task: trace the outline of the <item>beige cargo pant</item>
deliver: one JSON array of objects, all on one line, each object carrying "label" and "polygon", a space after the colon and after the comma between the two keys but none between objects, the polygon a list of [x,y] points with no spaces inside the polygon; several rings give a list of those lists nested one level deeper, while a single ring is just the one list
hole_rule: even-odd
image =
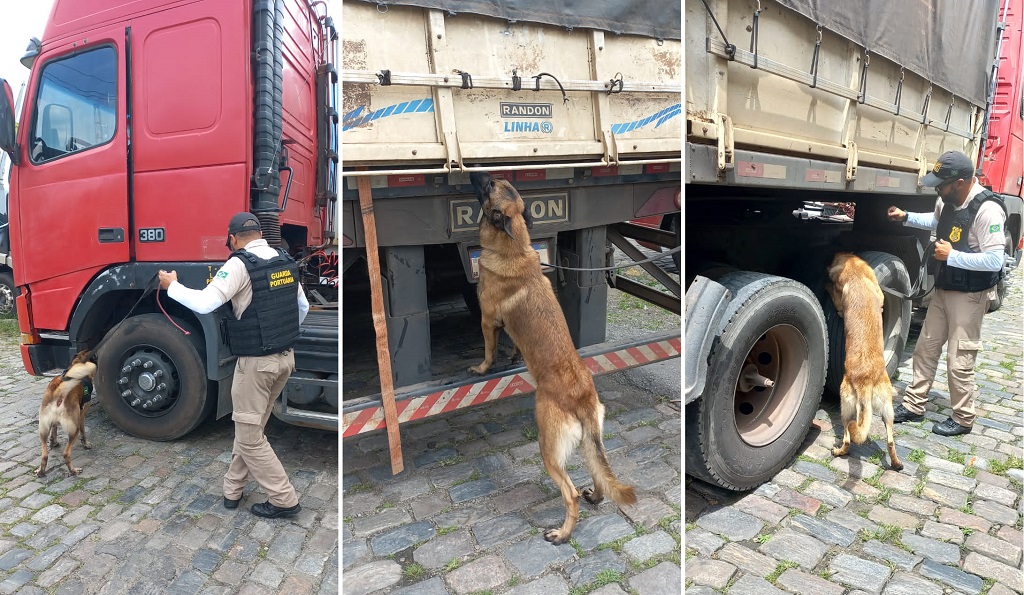
[{"label": "beige cargo pant", "polygon": [[913,356],[913,381],[906,389],[902,405],[909,411],[916,414],[924,413],[929,391],[935,378],[938,362],[943,346],[947,344],[947,375],[953,420],[963,426],[972,427],[976,416],[974,401],[976,389],[974,370],[977,353],[982,348],[981,333],[982,322],[990,301],[995,297],[995,287],[977,292],[963,292],[935,289]]},{"label": "beige cargo pant", "polygon": [[232,419],[235,423],[235,434],[230,466],[224,477],[223,491],[225,497],[234,500],[239,499],[251,476],[269,495],[268,501],[275,506],[288,508],[298,504],[298,497],[281,463],[266,438],[264,431],[275,401],[294,369],[294,352],[289,350],[283,353],[252,357],[242,356],[237,358],[231,394],[233,405]]}]

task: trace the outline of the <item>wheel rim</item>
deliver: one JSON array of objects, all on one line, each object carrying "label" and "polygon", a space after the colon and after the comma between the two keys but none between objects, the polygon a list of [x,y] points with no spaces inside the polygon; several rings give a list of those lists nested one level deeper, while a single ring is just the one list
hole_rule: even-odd
[{"label": "wheel rim", "polygon": [[146,345],[135,347],[123,356],[118,374],[117,390],[122,401],[138,415],[145,417],[158,417],[167,413],[177,402],[180,392],[180,380],[178,371],[172,359],[164,352],[156,347]]},{"label": "wheel rim", "polygon": [[15,297],[10,287],[4,284],[0,284],[0,316],[5,316],[11,314],[14,310]]},{"label": "wheel rim", "polygon": [[776,440],[789,428],[799,409],[807,381],[808,344],[800,331],[790,325],[778,325],[771,328],[756,341],[747,355],[737,380],[734,404],[734,420],[739,437],[750,446],[759,447],[768,445]]}]

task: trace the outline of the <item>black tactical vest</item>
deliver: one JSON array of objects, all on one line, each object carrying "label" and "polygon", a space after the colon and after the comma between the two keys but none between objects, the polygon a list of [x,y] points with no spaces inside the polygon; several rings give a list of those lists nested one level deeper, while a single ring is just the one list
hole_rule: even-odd
[{"label": "black tactical vest", "polygon": [[237,321],[232,317],[227,318],[228,343],[235,356],[259,356],[281,352],[292,347],[299,335],[299,314],[297,297],[299,278],[297,263],[281,249],[278,255],[269,260],[262,260],[244,250],[233,252],[232,257],[239,257],[245,265],[252,284],[252,301]]},{"label": "black tactical vest", "polygon": [[[937,223],[936,238],[948,241],[955,250],[970,253],[975,252],[968,246],[968,235],[980,208],[983,203],[990,200],[994,201],[1006,212],[1005,205],[1001,197],[988,190],[984,190],[972,199],[965,208],[959,210],[944,204]],[[973,271],[951,266],[944,262],[938,262],[935,287],[947,290],[969,292],[975,292],[988,289],[996,285],[1003,275],[1003,271]]]}]

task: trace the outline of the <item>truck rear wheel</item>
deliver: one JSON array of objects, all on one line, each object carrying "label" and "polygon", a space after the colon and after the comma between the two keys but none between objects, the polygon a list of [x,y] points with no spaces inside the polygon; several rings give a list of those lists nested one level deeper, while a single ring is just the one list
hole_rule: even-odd
[{"label": "truck rear wheel", "polygon": [[0,317],[5,317],[14,316],[16,312],[15,303],[15,299],[18,294],[18,290],[14,284],[12,273],[4,271],[0,273]]},{"label": "truck rear wheel", "polygon": [[[208,391],[208,383],[199,341],[193,342],[160,314],[144,314],[126,320],[103,346],[98,356],[97,392],[108,415],[116,425],[129,434],[142,438],[159,441],[173,440],[185,435],[201,423],[213,409],[214,401]],[[191,328],[189,337],[199,337]],[[182,321],[176,320],[176,324],[187,327]]]},{"label": "truck rear wheel", "polygon": [[[856,253],[873,269],[881,287],[908,297],[901,297],[888,292],[883,292],[883,315],[884,357],[888,376],[893,377],[900,364],[909,333],[912,310],[912,300],[909,296],[911,288],[910,277],[902,260],[891,254],[873,251],[866,251]],[[831,394],[838,394],[845,368],[845,335],[843,319],[838,316],[831,298],[826,297],[824,310],[829,334],[830,346],[825,388]]]},{"label": "truck rear wheel", "polygon": [[825,370],[827,343],[824,317],[818,300],[806,286],[791,279],[751,272],[735,272],[716,279],[733,293],[733,297],[724,316],[728,322],[710,354],[706,386],[702,397],[686,406],[686,471],[691,475],[731,490],[751,489],[770,479],[788,463],[802,443],[819,405]]},{"label": "truck rear wheel", "polygon": [[[994,312],[1000,308],[1005,297],[1006,291],[1006,278],[1005,276],[997,283],[996,290],[996,298],[989,303],[987,311],[990,312]],[[1012,238],[1008,233],[1005,236],[1005,242],[1004,251],[1008,258],[1012,256],[1014,248]]]}]

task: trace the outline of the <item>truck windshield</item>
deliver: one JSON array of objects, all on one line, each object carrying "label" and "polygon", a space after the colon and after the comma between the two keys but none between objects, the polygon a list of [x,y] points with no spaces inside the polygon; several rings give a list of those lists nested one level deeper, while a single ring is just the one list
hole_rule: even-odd
[{"label": "truck windshield", "polygon": [[30,142],[30,156],[33,163],[48,161],[104,143],[112,139],[116,128],[117,84],[117,63],[115,49],[108,45],[63,59],[47,63],[44,67],[40,78]]}]

